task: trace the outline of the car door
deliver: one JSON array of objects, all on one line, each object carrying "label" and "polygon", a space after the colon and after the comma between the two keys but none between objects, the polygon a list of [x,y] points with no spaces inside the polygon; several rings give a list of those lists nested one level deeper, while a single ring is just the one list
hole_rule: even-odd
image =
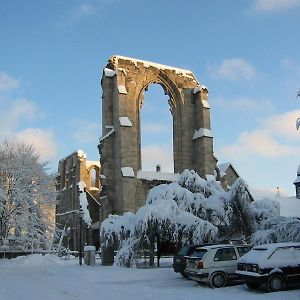
[{"label": "car door", "polygon": [[228,274],[234,274],[236,270],[237,264],[237,254],[235,248],[236,247],[225,247],[217,249],[213,259],[213,263],[214,271],[223,271],[227,273]]}]

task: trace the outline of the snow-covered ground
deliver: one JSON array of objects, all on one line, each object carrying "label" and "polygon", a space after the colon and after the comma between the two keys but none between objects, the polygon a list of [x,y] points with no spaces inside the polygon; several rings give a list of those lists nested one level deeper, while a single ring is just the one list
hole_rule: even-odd
[{"label": "snow-covered ground", "polygon": [[92,299],[123,300],[160,299],[167,300],[188,299],[231,300],[280,299],[300,299],[300,288],[276,293],[265,293],[261,291],[249,291],[245,285],[237,285],[219,289],[211,289],[204,285],[199,285],[195,282],[183,279],[180,275],[176,274],[170,266],[170,260],[164,263],[164,267],[151,269],[132,269],[113,267],[104,267],[97,261],[96,266],[79,266],[77,259],[69,260],[62,260],[55,256],[32,255],[25,257],[21,257],[11,260],[0,259],[0,300],[67,300],[72,299],[87,300]]}]

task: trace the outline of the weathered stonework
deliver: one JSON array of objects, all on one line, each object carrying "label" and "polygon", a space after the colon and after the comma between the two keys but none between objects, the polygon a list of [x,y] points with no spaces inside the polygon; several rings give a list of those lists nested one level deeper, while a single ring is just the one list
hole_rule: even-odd
[{"label": "weathered stonework", "polygon": [[91,227],[87,228],[83,221],[83,240],[82,245],[86,244],[94,245],[99,249],[99,221],[101,222],[108,215],[104,215],[104,210],[109,211],[110,209],[105,206],[105,202],[101,202],[100,198],[100,193],[102,188],[100,182],[100,166],[99,162],[93,161],[87,161],[85,153],[79,150],[78,151],[59,161],[58,172],[56,180],[56,187],[58,194],[58,202],[56,208],[56,223],[57,227],[63,230],[64,229],[70,228],[67,237],[63,240],[64,246],[68,247],[72,250],[78,250],[79,244],[79,223],[80,221],[78,213],[80,208],[79,193],[77,185],[80,181],[85,183],[86,187],[86,194],[88,202],[88,208],[92,223]]},{"label": "weathered stonework", "polygon": [[144,202],[150,185],[137,178],[137,173],[141,168],[141,143],[140,110],[143,103],[144,93],[150,84],[160,84],[169,98],[170,111],[173,117],[173,134],[174,168],[175,173],[181,172],[185,169],[195,169],[202,178],[207,174],[214,174],[217,161],[213,154],[213,138],[210,131],[210,110],[208,100],[208,89],[199,83],[191,71],[179,69],[144,61],[118,56],[112,56],[103,72],[101,83],[103,91],[102,100],[102,136],[100,140],[99,149],[102,174],[106,177],[102,182],[105,188],[107,198],[112,208],[111,212],[119,214],[128,211],[135,212]]}]

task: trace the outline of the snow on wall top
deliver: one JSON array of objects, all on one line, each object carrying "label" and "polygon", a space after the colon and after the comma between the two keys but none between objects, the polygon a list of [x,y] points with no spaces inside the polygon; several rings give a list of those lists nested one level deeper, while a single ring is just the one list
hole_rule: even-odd
[{"label": "snow on wall top", "polygon": [[77,150],[77,156],[81,158],[86,158],[87,157],[83,150]]},{"label": "snow on wall top", "polygon": [[98,161],[86,161],[86,167],[89,168],[92,166],[96,166],[100,168],[100,162]]},{"label": "snow on wall top", "polygon": [[199,128],[199,130],[195,130],[194,134],[193,139],[194,140],[201,137],[205,136],[206,137],[213,137],[213,136],[211,132],[212,131],[206,128]]},{"label": "snow on wall top", "polygon": [[191,77],[195,80],[196,80],[192,72],[189,70],[178,68],[173,67],[156,63],[138,59],[127,57],[122,56],[118,55],[115,55],[110,57],[109,62],[111,62],[115,65],[117,66],[119,62],[119,60],[124,60],[132,62],[133,64],[137,66],[139,64],[137,63],[143,64],[146,68],[151,66],[162,70],[174,70],[177,74],[181,74],[186,76]]},{"label": "snow on wall top", "polygon": [[149,171],[145,171],[139,170],[137,173],[137,178],[151,181],[154,180],[161,180],[170,182],[174,182],[178,180],[179,176],[179,175],[177,172],[176,174],[172,173],[161,172]]}]

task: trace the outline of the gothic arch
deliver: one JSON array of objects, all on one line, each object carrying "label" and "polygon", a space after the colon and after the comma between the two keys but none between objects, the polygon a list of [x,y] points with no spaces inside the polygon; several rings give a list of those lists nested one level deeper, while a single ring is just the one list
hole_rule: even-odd
[{"label": "gothic arch", "polygon": [[207,89],[198,82],[191,71],[120,56],[112,56],[103,72],[101,83],[103,91],[102,100],[102,136],[100,140],[99,149],[102,172],[104,179],[102,183],[106,186],[106,192],[115,213],[121,213],[125,211],[135,211],[144,203],[146,193],[143,189],[138,173],[141,166],[140,155],[140,113],[144,92],[150,84],[157,84],[161,85],[166,95],[170,96],[169,103],[173,119],[173,132],[174,164],[175,172],[180,172],[187,168],[194,169],[202,176],[213,173],[217,161],[213,155],[213,141],[210,129],[210,116]]}]

